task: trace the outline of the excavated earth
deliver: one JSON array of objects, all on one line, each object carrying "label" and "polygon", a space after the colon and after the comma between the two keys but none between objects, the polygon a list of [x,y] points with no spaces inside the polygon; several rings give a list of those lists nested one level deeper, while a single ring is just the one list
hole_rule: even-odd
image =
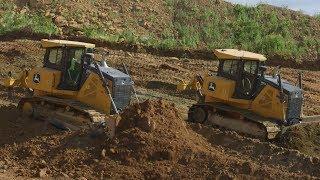
[{"label": "excavated earth", "polygon": [[[7,179],[46,178],[77,179],[102,179],[111,178],[150,179],[189,178],[248,179],[255,178],[280,179],[299,178],[303,179],[320,178],[320,124],[306,124],[293,127],[284,132],[282,138],[272,142],[268,142],[243,136],[235,132],[198,124],[189,124],[185,122],[185,116],[188,108],[194,101],[194,92],[179,93],[175,91],[175,84],[183,80],[189,79],[197,73],[202,74],[204,70],[213,71],[217,68],[217,62],[198,59],[181,59],[173,57],[163,57],[146,54],[132,53],[121,51],[110,51],[109,64],[120,69],[123,62],[128,66],[137,86],[138,96],[142,99],[150,99],[137,104],[133,104],[122,113],[116,137],[111,140],[102,132],[83,131],[75,132],[65,132],[56,129],[46,122],[19,117],[16,106],[20,98],[26,95],[26,91],[19,88],[8,90],[0,86],[0,179]],[[14,40],[0,43],[0,75],[4,78],[9,70],[16,75],[24,69],[42,65],[43,50],[39,48],[39,42],[28,40]],[[281,73],[289,82],[296,82],[297,71],[302,71],[304,75],[305,102],[304,107],[304,114],[309,115],[320,114],[320,72],[295,69],[284,68]],[[98,52],[108,50],[107,48],[98,48]]]}]

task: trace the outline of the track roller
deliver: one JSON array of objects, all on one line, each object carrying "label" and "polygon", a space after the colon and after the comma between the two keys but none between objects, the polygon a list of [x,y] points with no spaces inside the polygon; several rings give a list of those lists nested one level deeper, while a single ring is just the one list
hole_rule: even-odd
[{"label": "track roller", "polygon": [[205,123],[208,119],[208,115],[209,113],[207,108],[205,107],[207,106],[194,105],[189,109],[188,116],[188,120],[189,122],[198,123]]},{"label": "track roller", "polygon": [[19,106],[20,113],[22,117],[33,117],[35,112],[34,106],[35,105],[30,102],[21,101],[21,103],[20,101],[18,108]]}]

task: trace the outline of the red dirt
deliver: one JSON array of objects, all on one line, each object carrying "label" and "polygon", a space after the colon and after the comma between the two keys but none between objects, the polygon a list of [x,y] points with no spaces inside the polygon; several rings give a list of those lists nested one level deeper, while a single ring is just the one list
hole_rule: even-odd
[{"label": "red dirt", "polygon": [[310,123],[300,124],[289,128],[285,131],[281,137],[280,141],[280,145],[285,147],[298,150],[301,152],[314,156],[320,157],[320,124],[319,122],[317,123]]},{"label": "red dirt", "polygon": [[[295,149],[311,155],[307,156],[295,150],[286,149],[270,143],[244,137],[233,132],[224,131],[199,125],[187,125],[172,103],[161,101],[147,101],[139,105],[134,105],[126,110],[123,114],[116,139],[109,142],[104,134],[96,135],[89,132],[60,132],[44,122],[18,118],[15,106],[21,97],[25,95],[25,91],[16,88],[11,97],[6,89],[0,86],[0,118],[0,180],[4,176],[25,178],[30,177],[69,177],[73,179],[84,177],[89,179],[108,178],[149,178],[230,178],[259,178],[282,179],[319,177],[319,158],[311,156],[318,156],[318,136],[316,132],[312,134],[312,144],[306,143],[295,146],[289,143],[286,147]],[[216,70],[217,62],[198,59],[182,59],[171,57],[161,57],[148,54],[132,53],[121,51],[112,51],[107,61],[111,66],[120,68],[122,63],[126,63],[137,85],[146,89],[149,82],[159,82],[166,85],[153,90],[172,96],[184,96],[170,88],[181,79],[186,80],[198,73],[203,73],[205,69]],[[39,47],[39,41],[23,40],[17,40],[8,42],[0,42],[0,72],[4,76],[10,69],[16,75],[25,67],[41,66],[43,52]],[[303,70],[305,95],[304,113],[307,115],[320,114],[320,95],[319,86],[320,72]],[[291,82],[296,82],[297,73],[298,69],[283,68],[282,72],[283,77]],[[309,137],[309,128],[295,130],[301,134],[287,132],[289,137],[302,137],[302,143]],[[184,106],[187,110],[186,105],[176,101],[176,107]],[[303,151],[311,147],[312,151]],[[99,51],[108,49],[99,48]],[[289,139],[283,139],[284,143]]]},{"label": "red dirt", "polygon": [[[93,136],[91,132],[60,132],[48,126],[44,126],[43,122],[32,121],[27,119],[18,119],[13,123],[20,125],[16,127],[6,127],[16,131],[9,132],[16,141],[8,141],[0,147],[0,165],[10,172],[14,172],[19,176],[26,177],[83,178],[91,179],[102,178],[144,178],[148,179],[179,178],[212,178],[216,177],[225,178],[270,178],[274,179],[283,178],[307,178],[319,176],[320,159],[316,158],[309,158],[295,151],[291,151],[258,141],[242,137],[234,133],[230,134],[209,128],[206,136],[215,135],[215,138],[207,139],[200,135],[206,128],[200,126],[199,134],[192,130],[179,115],[173,104],[159,100],[157,101],[147,101],[140,104],[136,104],[124,111],[117,135],[114,140],[107,140],[106,135],[102,134]],[[224,140],[219,143],[219,133]],[[247,149],[253,146],[257,149]],[[238,147],[239,141],[243,146]],[[236,144],[239,149],[234,149]],[[267,157],[272,157],[266,162]]]}]

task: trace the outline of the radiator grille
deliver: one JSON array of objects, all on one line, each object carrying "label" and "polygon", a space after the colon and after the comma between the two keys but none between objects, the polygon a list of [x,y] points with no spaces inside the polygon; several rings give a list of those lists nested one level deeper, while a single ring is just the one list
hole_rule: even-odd
[{"label": "radiator grille", "polygon": [[[115,85],[113,91],[113,99],[116,105],[117,109],[121,111],[127,106],[130,104],[131,95],[132,91],[132,86],[130,85]],[[112,112],[113,113],[114,113],[113,109]]]},{"label": "radiator grille", "polygon": [[299,119],[300,117],[302,105],[302,98],[301,94],[296,95],[295,96],[293,92],[292,94],[289,98],[288,103],[287,118],[288,120],[295,119]]}]

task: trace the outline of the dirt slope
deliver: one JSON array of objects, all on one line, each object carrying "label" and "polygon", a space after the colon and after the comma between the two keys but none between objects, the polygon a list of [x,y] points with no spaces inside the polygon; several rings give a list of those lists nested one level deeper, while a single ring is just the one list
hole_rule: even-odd
[{"label": "dirt slope", "polygon": [[[19,118],[14,120],[12,116],[4,117],[3,121],[8,120],[16,125],[15,127],[9,126],[5,127],[12,130],[9,135],[15,139],[9,141],[1,139],[0,157],[2,170],[14,171],[18,176],[29,177],[62,177],[79,178],[84,177],[89,179],[96,178],[145,178],[149,179],[170,178],[211,178],[215,177],[226,178],[250,178],[250,177],[275,179],[280,178],[307,178],[319,176],[319,166],[320,160],[316,158],[309,158],[295,151],[288,150],[240,136],[198,126],[199,134],[193,131],[178,114],[173,104],[159,100],[157,101],[148,101],[135,105],[124,111],[116,138],[110,142],[104,134],[93,134],[89,132],[59,132],[43,122]],[[243,146],[237,149],[233,146],[240,142]],[[219,135],[224,141],[217,142]],[[201,136],[206,130],[210,132],[204,136]],[[210,134],[217,137],[208,136]]]},{"label": "dirt slope", "polygon": [[[87,37],[105,40],[109,42],[127,43],[167,49],[199,49],[208,51],[214,48],[239,48],[268,54],[273,61],[278,62],[284,60],[291,60],[290,64],[296,64],[298,60],[300,65],[306,65],[300,62],[307,61],[311,68],[315,61],[319,61],[320,21],[314,17],[283,8],[266,5],[261,5],[256,8],[239,7],[221,0],[201,0],[197,1],[181,0],[126,1],[96,0],[92,1],[80,0],[57,1],[37,0],[27,0],[21,1],[13,0],[7,1],[1,0],[0,12],[14,12],[18,15],[6,19],[15,29],[19,29],[19,22],[24,20],[24,14],[35,14],[46,18],[54,28],[54,34],[61,35]],[[27,26],[21,29],[33,29]],[[42,32],[40,21],[40,26],[38,31]]]},{"label": "dirt slope", "polygon": [[320,124],[318,123],[311,123],[313,124],[306,123],[308,124],[304,124],[297,126],[295,126],[286,130],[281,138],[280,143],[280,145],[285,147],[299,150],[299,151],[313,156],[317,156],[320,157],[319,151],[320,145]]},{"label": "dirt slope", "polygon": [[[137,53],[130,53],[122,51],[112,51],[108,62],[111,66],[120,68],[123,62],[128,66],[133,77],[139,87],[152,98],[157,97],[154,92],[165,94],[167,99],[179,97],[174,106],[171,102],[157,101],[147,101],[139,105],[135,105],[124,111],[116,140],[108,141],[104,134],[98,134],[90,132],[60,132],[44,122],[19,118],[15,106],[19,99],[25,92],[20,89],[14,89],[14,93],[10,95],[6,89],[0,88],[0,151],[0,177],[8,175],[12,176],[29,177],[47,177],[78,178],[85,177],[89,179],[106,178],[171,178],[175,177],[184,178],[212,178],[216,177],[227,178],[263,178],[278,179],[319,177],[320,160],[314,156],[319,156],[318,131],[311,131],[308,125],[299,129],[285,132],[293,139],[283,139],[290,144],[281,144],[277,146],[271,143],[244,137],[236,133],[199,125],[187,125],[181,115],[186,113],[187,98],[194,98],[188,94],[179,94],[173,90],[175,84],[181,79],[188,79],[196,73],[203,73],[205,69],[216,70],[216,62],[194,59],[163,57]],[[43,51],[39,48],[39,42],[28,40],[16,40],[7,42],[0,42],[0,65],[5,68],[0,69],[4,77],[8,70],[13,71],[15,75],[26,67],[41,66],[42,56]],[[319,71],[303,71],[304,75],[305,99],[304,113],[308,115],[320,113]],[[299,69],[286,68],[282,70],[283,77],[292,82],[296,82],[296,73]],[[288,148],[297,149],[302,152],[279,147],[280,145]],[[181,106],[184,106],[185,113],[181,111]],[[100,52],[108,48],[98,48]],[[305,142],[307,138],[311,142]],[[179,111],[175,110],[179,107]]]}]

